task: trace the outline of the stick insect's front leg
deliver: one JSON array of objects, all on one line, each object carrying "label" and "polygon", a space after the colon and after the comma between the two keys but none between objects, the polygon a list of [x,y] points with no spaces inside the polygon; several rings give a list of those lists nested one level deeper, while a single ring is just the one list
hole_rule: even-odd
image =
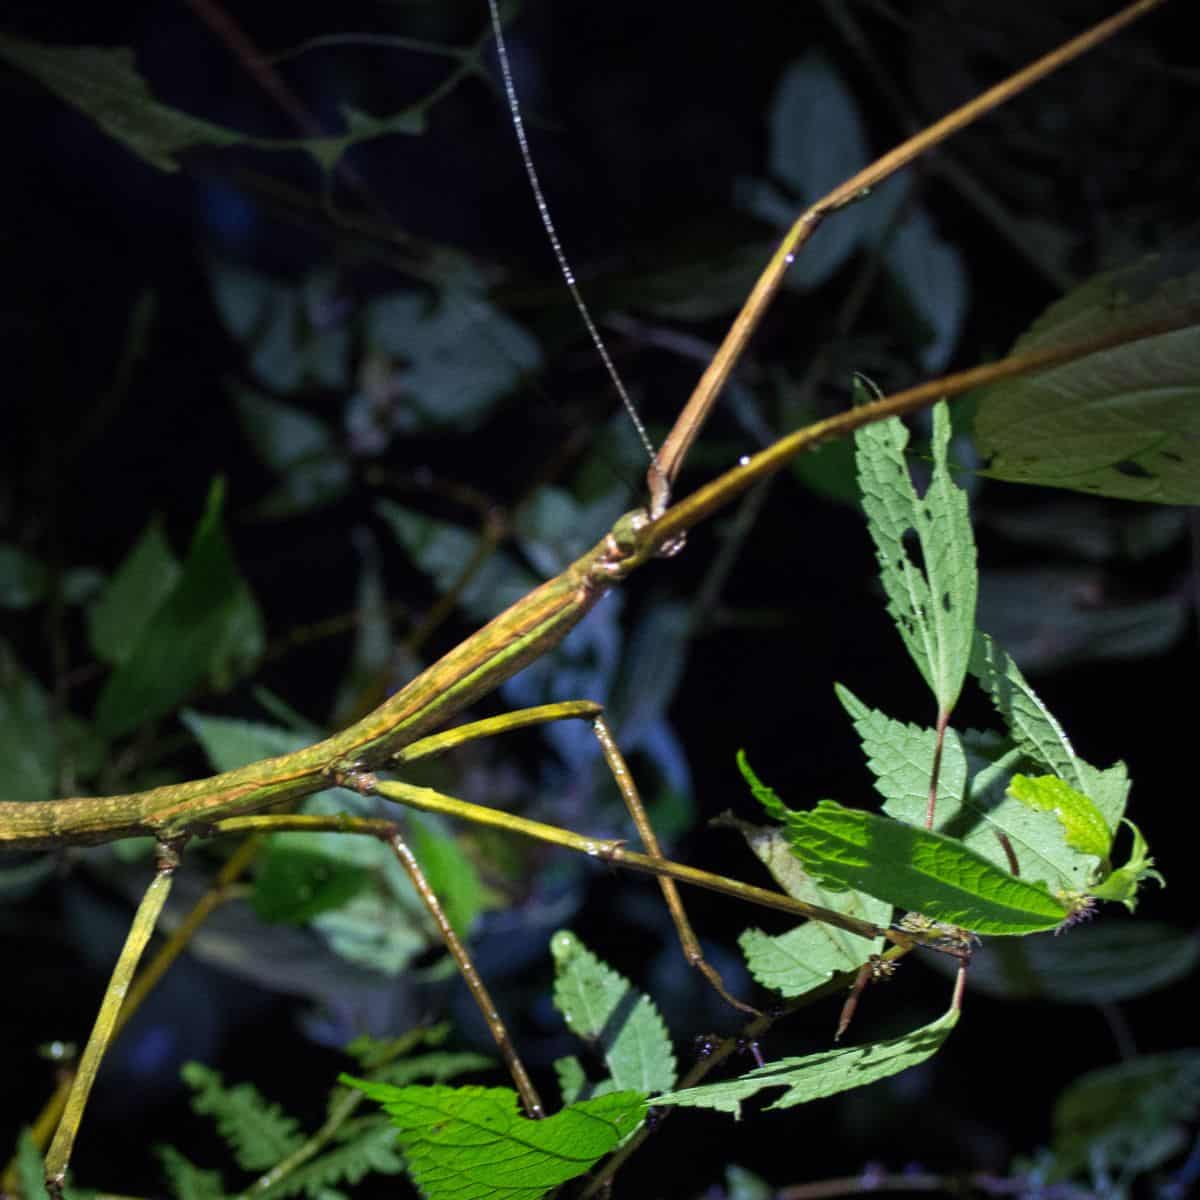
[{"label": "stick insect's front leg", "polygon": [[103,996],[94,1026],[79,1063],[66,1100],[63,1113],[45,1160],[46,1186],[54,1198],[61,1196],[67,1168],[84,1109],[101,1062],[118,1026],[122,1008],[139,961],[153,931],[169,893],[180,855],[180,846],[160,842],[157,847],[155,875],[139,905],[122,950]]},{"label": "stick insect's front leg", "polygon": [[[649,856],[662,861],[664,857],[632,775],[599,704],[589,701],[572,701],[533,707],[457,727],[415,742],[397,754],[397,760],[406,763],[437,754],[468,741],[519,728],[573,718],[588,719],[600,745],[603,757]],[[674,880],[660,875],[659,885],[675,926],[686,961],[703,975],[723,999],[732,1006],[751,1015],[758,1015],[758,1010],[735,997],[725,985],[718,971],[706,959],[685,910]]]}]

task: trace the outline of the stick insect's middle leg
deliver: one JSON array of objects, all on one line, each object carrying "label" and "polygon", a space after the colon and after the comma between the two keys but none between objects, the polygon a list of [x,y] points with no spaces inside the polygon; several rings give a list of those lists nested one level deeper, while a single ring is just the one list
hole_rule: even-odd
[{"label": "stick insect's middle leg", "polygon": [[[661,849],[629,769],[617,745],[600,705],[590,701],[571,701],[538,706],[467,724],[423,738],[400,751],[395,757],[399,763],[411,762],[440,753],[472,740],[529,726],[567,719],[589,719],[605,759],[647,852],[651,857],[663,859]],[[727,1003],[748,1014],[758,1016],[760,1011],[731,995],[716,969],[706,959],[688,919],[674,881],[660,876],[659,882],[687,961],[702,974]]]}]

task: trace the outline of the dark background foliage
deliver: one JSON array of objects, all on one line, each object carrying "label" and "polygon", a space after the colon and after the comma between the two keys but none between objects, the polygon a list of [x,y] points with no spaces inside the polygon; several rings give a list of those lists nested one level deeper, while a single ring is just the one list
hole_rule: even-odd
[{"label": "dark background foliage", "polygon": [[[303,153],[191,150],[180,174],[157,173],[24,76],[5,70],[6,183],[0,191],[4,300],[3,535],[61,572],[83,564],[111,572],[155,512],[182,549],[214,475],[226,477],[235,557],[263,609],[271,653],[254,677],[313,720],[327,719],[352,636],[287,638],[354,608],[361,527],[381,540],[389,600],[412,623],[434,599],[426,580],[383,537],[372,507],[383,486],[443,517],[463,514],[420,482],[457,480],[508,510],[538,477],[566,480],[616,406],[559,286],[496,92],[469,78],[429,112],[424,136],[376,139],[352,150],[330,187],[342,224],[321,207],[323,181]],[[876,152],[1112,9],[1105,3],[716,5],[558,2],[525,6],[511,33],[517,79],[556,220],[652,428],[665,429],[722,330],[741,275],[764,258],[773,230],[733,202],[740,180],[767,176],[769,106],[788,64],[819,50],[854,93]],[[949,368],[997,355],[1070,282],[1151,251],[1176,252],[1195,235],[1196,71],[1186,50],[1184,5],[1174,5],[955,140],[939,161],[916,169],[912,194],[962,260],[968,291]],[[883,614],[861,518],[789,477],[773,487],[721,588],[704,591],[728,523],[694,534],[685,553],[630,582],[627,624],[662,597],[707,599],[669,715],[688,756],[699,819],[731,807],[752,816],[732,764],[738,746],[795,806],[826,795],[868,804],[870,783],[831,681],[904,719],[929,722],[929,705]],[[1132,529],[1131,506],[1095,500],[1066,523],[1062,496],[984,483],[977,497],[982,565],[1008,571],[995,611],[1025,636],[1034,681],[1089,761],[1127,760],[1134,782],[1132,806],[1172,887],[1145,897],[1144,912],[1190,928],[1194,920],[1187,755],[1196,717],[1187,689],[1195,647],[1195,518],[1181,518],[1157,541]],[[297,284],[319,267],[330,281],[331,327],[403,280],[430,279],[438,245],[458,247],[494,282],[492,299],[539,336],[548,365],[494,404],[478,429],[420,426],[368,456],[343,429],[346,394],[320,387],[288,399],[329,422],[351,451],[352,483],[336,501],[279,523],[255,515],[275,481],[242,434],[230,387],[253,381],[247,351],[219,320],[209,270],[216,259]],[[645,1194],[668,1171],[667,1195],[699,1195],[731,1160],[752,1165],[775,1184],[857,1171],[868,1161],[996,1171],[1047,1140],[1053,1096],[1080,1072],[1127,1054],[1185,1046],[1191,984],[1122,1005],[1070,1007],[969,997],[966,1025],[931,1066],[842,1101],[745,1122],[689,1113],[675,1117],[630,1169],[629,1194]],[[175,1075],[181,1057],[197,1056],[314,1116],[341,1058],[303,1043],[288,998],[187,962],[128,1040],[87,1121],[76,1162],[83,1181],[141,1195],[161,1187],[146,1146],[195,1134]],[[780,298],[740,375],[751,401],[719,414],[687,480],[696,483],[809,413],[843,407],[851,368],[898,387],[923,375],[915,280],[896,280],[860,252],[817,289]],[[51,884],[0,913],[5,939],[3,1129],[30,1118],[51,1083],[31,1044],[84,1032],[129,901],[66,854]],[[6,6],[9,31],[48,42],[128,45],[158,98],[223,125],[269,137],[297,134],[191,6],[145,5]],[[380,46],[315,50],[278,68],[323,126],[337,129],[340,103],[383,114],[423,98],[449,70],[438,58]],[[659,963],[660,922],[645,884],[594,874],[572,925],[600,953],[647,987],[678,997],[685,1039],[727,1019]],[[277,51],[321,33],[370,30],[463,45],[483,30],[481,3],[257,7],[235,15],[257,47]],[[88,715],[99,693],[78,614],[53,603],[5,614],[5,642],[68,711]],[[864,1001],[860,1036],[887,1036],[942,1011],[947,981],[915,963]],[[544,1002],[548,965],[535,960],[499,985],[541,1076],[565,1045]],[[697,821],[675,856],[757,880],[755,863]],[[779,1032],[763,1050],[773,1056],[826,1045],[837,1006],[822,1005]],[[136,300],[154,295],[151,331],[125,383],[118,367]],[[735,935],[745,914],[700,898],[696,921],[715,946]],[[164,766],[198,775],[204,762],[172,722],[157,731],[179,748]],[[262,720],[246,684],[200,707]],[[1107,633],[1096,615],[1125,611],[1142,638]],[[480,953],[500,973],[508,951],[485,924]],[[602,469],[637,497],[638,480],[618,458]],[[470,631],[466,620],[439,628],[427,653]],[[1138,619],[1152,600],[1174,617]]]}]

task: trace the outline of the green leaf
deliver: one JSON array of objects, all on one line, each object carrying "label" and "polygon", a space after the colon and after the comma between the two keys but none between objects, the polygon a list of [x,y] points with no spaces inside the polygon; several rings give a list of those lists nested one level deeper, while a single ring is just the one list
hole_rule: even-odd
[{"label": "green leaf", "polygon": [[[973,638],[977,587],[976,557],[966,493],[952,482],[946,460],[951,428],[945,403],[933,409],[933,475],[924,497],[918,499],[903,455],[909,435],[899,418],[869,425],[855,433],[856,459],[862,498],[891,615],[910,654],[936,698],[940,714],[948,714],[957,702],[966,673]],[[911,560],[904,538],[909,529],[916,532],[923,566],[919,567]]]},{"label": "green leaf", "polygon": [[739,749],[736,758],[738,768],[756,800],[763,806],[769,816],[779,821],[785,821],[790,811],[775,791],[760,780],[751,768],[744,749]]},{"label": "green leaf", "polygon": [[15,545],[0,542],[0,608],[19,610],[31,607],[42,599],[47,579],[46,568],[42,563]]},{"label": "green leaf", "polygon": [[[254,377],[280,395],[293,392],[306,385],[345,392],[354,385],[348,369],[352,355],[349,329],[341,323],[315,322],[313,313],[328,309],[337,302],[333,283],[325,276],[313,273],[302,281],[282,280],[258,270],[215,259],[208,268],[213,299],[230,334],[246,347]],[[238,391],[239,415],[247,435],[261,455],[278,469],[319,461],[316,455],[301,459],[295,452],[298,442],[314,452],[321,432],[296,409],[265,408],[255,402],[254,392]],[[283,435],[283,444],[276,449],[267,446],[272,434]],[[336,451],[331,437],[327,438],[326,455]]]},{"label": "green leaf", "polygon": [[[803,200],[811,203],[866,164],[868,157],[865,135],[855,99],[834,67],[819,53],[810,53],[784,72],[770,107],[769,167],[772,175]],[[844,210],[845,223],[827,222],[818,229],[789,273],[790,285],[814,289],[831,277],[862,240],[872,223],[868,210],[859,204]],[[753,205],[758,216],[787,228],[794,219],[795,204],[780,196],[781,203],[769,207],[761,202]]]},{"label": "green leaf", "polygon": [[1082,853],[1092,855],[1104,860],[1108,858],[1113,836],[1099,811],[1089,798],[1055,776],[1031,777],[1016,773],[1009,782],[1008,793],[1023,804],[1040,811],[1053,812],[1062,825],[1068,845]]},{"label": "green leaf", "polygon": [[[238,414],[244,431],[261,459],[282,476],[279,487],[255,508],[260,516],[275,518],[305,512],[330,502],[345,492],[350,480],[350,469],[331,431],[322,421],[300,409],[242,388],[237,395]],[[295,331],[295,320],[289,322],[289,329]],[[329,337],[330,330],[317,337]]]},{"label": "green leaf", "polygon": [[[479,542],[478,536],[451,523],[428,517],[386,499],[378,502],[376,510],[390,528],[399,543],[423,572],[430,576],[439,594],[449,591],[462,573],[464,564],[470,562]],[[493,552],[473,575],[459,597],[459,602],[467,614],[478,620],[488,620],[531,590],[540,581],[529,571],[503,552]]]},{"label": "green leaf", "polygon": [[976,444],[991,477],[1123,498],[1171,504],[1200,504],[1200,272],[1189,272],[1164,258],[1150,258],[1135,265],[1095,277],[1049,308],[1013,346],[1013,354],[1129,331],[1161,320],[1170,331],[1086,356],[1056,368],[982,388],[971,394],[978,404],[975,422]]},{"label": "green leaf", "polygon": [[728,1200],[773,1200],[777,1193],[775,1189],[759,1176],[735,1164],[731,1164],[725,1168],[725,1186]]},{"label": "green leaf", "polygon": [[[946,730],[939,781],[935,831],[954,838],[1003,870],[1011,870],[1009,852],[1015,856],[1022,879],[1045,882],[1053,892],[1083,890],[1093,879],[1103,860],[1068,846],[1057,818],[1024,805],[1006,793],[1006,784],[1025,757],[1022,750],[1009,750],[994,759],[990,756],[1004,749],[993,736],[967,730],[965,740],[953,729]],[[937,732],[900,722],[866,706],[841,685],[836,685],[837,696],[853,719],[888,815],[912,825],[923,825],[928,807],[929,776]]]},{"label": "green leaf", "polygon": [[1067,906],[1051,895],[1044,883],[1024,881],[1003,871],[956,840],[825,800],[809,813],[789,812],[786,828],[787,839],[807,870],[832,887],[854,888],[925,916],[981,933],[1020,934],[1054,928],[1070,914]]},{"label": "green leaf", "polygon": [[[884,947],[882,939],[867,939],[818,921],[808,921],[781,935],[770,935],[754,927],[744,931],[738,940],[749,969],[759,984],[790,997],[799,996],[824,983],[838,973],[852,971]],[[891,921],[892,905],[857,891],[827,890],[804,871],[780,830],[762,828],[727,817],[720,823],[732,825],[742,833],[752,851],[764,864],[786,893],[796,899],[829,908],[882,927]]]},{"label": "green leaf", "polygon": [[170,173],[179,169],[178,155],[196,146],[248,146],[268,150],[306,150],[324,170],[331,170],[345,151],[359,141],[389,133],[420,133],[424,127],[423,113],[446,88],[443,83],[425,99],[391,116],[376,118],[345,110],[350,132],[343,135],[294,139],[276,139],[250,136],[193,116],[156,100],[136,68],[133,51],[123,47],[44,45],[0,34],[0,57],[39,80],[44,86],[96,122],[110,136],[156,168]]},{"label": "green leaf", "polygon": [[1109,829],[1115,829],[1123,814],[1129,786],[1124,766],[1119,763],[1103,772],[1078,758],[1064,730],[1029,684],[1010,655],[984,632],[976,634],[969,668],[989,696],[1006,725],[1013,743],[1031,759],[1092,800]]},{"label": "green leaf", "polygon": [[395,1148],[395,1132],[388,1123],[382,1122],[365,1127],[344,1126],[342,1132],[353,1131],[351,1139],[292,1170],[272,1184],[254,1190],[255,1200],[280,1200],[284,1197],[303,1195],[312,1200],[326,1200],[343,1194],[332,1190],[339,1184],[356,1185],[368,1174],[397,1175],[405,1169],[404,1160]]},{"label": "green leaf", "polygon": [[[313,927],[339,956],[388,975],[397,975],[408,968],[415,957],[441,941],[413,887],[390,848],[377,839],[332,832],[306,834],[310,849],[318,850],[326,857],[370,872],[373,885],[358,892],[338,908],[318,914],[312,921]],[[301,811],[311,815],[334,816],[339,814],[370,815],[374,812],[373,801],[346,789],[328,789],[305,799]]]},{"label": "green leaf", "polygon": [[88,609],[88,629],[91,648],[98,657],[112,665],[118,665],[128,660],[152,616],[176,585],[181,569],[163,534],[160,520],[154,518]]},{"label": "green leaf", "polygon": [[554,1067],[560,1091],[564,1104],[573,1104],[581,1098],[589,1085],[583,1065],[576,1056],[565,1056],[554,1060]]},{"label": "green leaf", "polygon": [[49,799],[55,794],[56,747],[48,697],[38,681],[24,670],[11,654],[6,644],[0,641],[0,793],[7,799],[17,801],[37,801]]},{"label": "green leaf", "polygon": [[[990,996],[1011,999],[1043,999],[1063,1004],[1105,1004],[1125,1001],[1169,986],[1192,972],[1200,960],[1200,940],[1190,933],[1158,922],[1105,922],[1073,929],[1067,939],[1031,938],[992,940],[974,954],[968,977],[968,987]],[[931,956],[931,966],[943,967],[940,956]],[[953,972],[957,965],[947,959],[944,967]]]},{"label": "green leaf", "polygon": [[739,1116],[742,1102],[769,1088],[785,1087],[787,1091],[770,1105],[767,1110],[793,1107],[881,1080],[927,1060],[940,1048],[957,1022],[958,1012],[951,1010],[934,1022],[895,1039],[853,1047],[845,1047],[806,1056],[780,1059],[732,1080],[690,1088],[655,1098],[654,1105],[705,1107]]},{"label": "green leaf", "polygon": [[406,364],[396,371],[391,385],[406,397],[420,423],[437,428],[451,426],[460,433],[477,427],[499,400],[513,391],[525,376],[541,367],[541,349],[533,336],[476,292],[459,291],[431,306],[426,295],[413,291],[397,293],[371,303],[366,316],[368,336],[373,346]]},{"label": "green leaf", "polygon": [[650,1096],[670,1089],[676,1082],[676,1065],[669,1035],[659,1012],[649,997],[633,988],[627,980],[596,957],[570,931],[559,931],[552,936],[550,946],[556,967],[554,1002],[571,1030],[593,1046],[605,1061],[611,1077],[590,1091],[593,1096],[615,1091],[633,1090]]},{"label": "green leaf", "polygon": [[1082,1169],[1100,1170],[1145,1171],[1161,1164],[1162,1135],[1180,1123],[1193,1121],[1200,1108],[1200,1051],[1190,1049],[1136,1058],[1083,1075],[1062,1092],[1054,1107],[1054,1144],[1058,1172],[1065,1176]]},{"label": "green leaf", "polygon": [[230,771],[264,758],[288,754],[305,747],[311,740],[302,734],[274,726],[230,718],[210,716],[191,710],[184,710],[180,715],[180,720],[196,738],[203,748],[211,766],[217,772]]},{"label": "green leaf", "polygon": [[537,1200],[551,1189],[582,1174],[640,1125],[645,1113],[644,1099],[635,1093],[621,1092],[585,1101],[536,1122],[519,1115],[517,1094],[509,1089],[426,1087],[394,1088],[341,1075],[340,1080],[379,1102],[390,1116],[413,1179],[427,1200]]},{"label": "green leaf", "polygon": [[373,1081],[400,1087],[421,1079],[442,1083],[464,1074],[477,1073],[495,1068],[496,1061],[486,1056],[472,1052],[432,1051],[377,1067],[372,1072]]},{"label": "green leaf", "polygon": [[264,1171],[300,1148],[305,1140],[296,1121],[278,1105],[265,1100],[253,1085],[245,1083],[227,1087],[218,1073],[198,1063],[188,1062],[181,1069],[181,1076],[194,1093],[191,1103],[194,1112],[214,1117],[219,1134],[229,1145],[239,1166],[248,1171]]},{"label": "green leaf", "polygon": [[309,834],[284,832],[271,836],[258,862],[250,901],[260,919],[273,923],[301,925],[322,913],[339,908],[368,885],[371,875],[364,869],[313,850]]},{"label": "green leaf", "polygon": [[[876,788],[886,801],[885,808],[892,816],[914,823],[923,822],[927,808],[937,731],[900,722],[868,707],[841,684],[835,684],[835,694],[853,721],[870,769],[876,778]],[[938,818],[944,820],[947,809],[955,809],[961,804],[967,781],[967,759],[958,733],[949,727],[945,733],[938,782]]]},{"label": "green leaf", "polygon": [[88,46],[47,46],[0,34],[0,57],[38,79],[43,85],[97,123],[108,134],[155,167],[168,172],[179,168],[175,155],[194,145],[228,146],[244,140],[240,135],[157,102],[136,68],[132,49]]},{"label": "green leaf", "polygon": [[939,236],[929,215],[922,208],[910,206],[898,228],[881,228],[883,260],[917,319],[928,329],[920,357],[922,368],[931,375],[942,371],[953,353],[966,312],[969,295],[969,282],[961,256],[953,245]]},{"label": "green leaf", "polygon": [[224,1200],[226,1193],[220,1171],[200,1168],[171,1146],[158,1146],[156,1153],[167,1177],[173,1196],[178,1200]]},{"label": "green leaf", "polygon": [[20,1197],[24,1200],[43,1200],[48,1194],[45,1184],[44,1159],[29,1129],[22,1129],[18,1139],[15,1163]]},{"label": "green leaf", "polygon": [[257,608],[235,565],[222,525],[223,485],[219,479],[213,485],[177,583],[147,623],[128,658],[119,665],[102,692],[97,707],[96,722],[102,733],[113,737],[168,712],[205,681],[222,677],[247,648],[247,642],[261,644],[261,626]]},{"label": "green leaf", "polygon": [[1129,819],[1122,820],[1133,832],[1133,845],[1129,861],[1126,865],[1111,872],[1105,879],[1089,888],[1090,894],[1100,899],[1122,902],[1132,913],[1136,907],[1138,889],[1143,880],[1152,879],[1165,888],[1166,882],[1161,873],[1154,868],[1154,859],[1148,853],[1148,847],[1138,827]]}]

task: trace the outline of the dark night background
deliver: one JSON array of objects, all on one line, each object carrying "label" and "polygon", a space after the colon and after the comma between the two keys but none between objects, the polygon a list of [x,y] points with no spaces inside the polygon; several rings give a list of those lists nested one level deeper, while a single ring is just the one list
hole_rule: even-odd
[{"label": "dark night background", "polygon": [[[380,493],[462,520],[444,497],[415,495],[417,478],[460,481],[507,510],[538,477],[567,482],[616,404],[560,288],[496,92],[469,78],[431,110],[423,137],[386,136],[352,149],[331,189],[337,210],[357,218],[335,227],[321,203],[321,178],[303,153],[193,149],[177,174],[158,173],[19,72],[3,67],[6,168],[0,194],[3,307],[2,535],[62,571],[82,564],[112,571],[155,512],[182,550],[215,474],[226,477],[233,549],[263,611],[271,655],[254,676],[310,719],[327,720],[351,635],[287,641],[287,634],[354,609],[361,527],[374,532],[401,634],[435,598],[372,515]],[[741,276],[721,264],[764,262],[774,233],[735,202],[739,181],[768,175],[768,109],[786,67],[820,51],[853,92],[875,153],[1114,9],[1113,2],[711,4],[528,2],[514,22],[511,48],[537,158],[561,234],[652,429],[664,430],[727,324]],[[914,171],[914,197],[963,262],[967,299],[948,371],[998,355],[1066,285],[1107,266],[1195,241],[1199,82],[1183,4],[1173,4],[954,140],[942,159]],[[737,748],[798,808],[822,796],[870,804],[869,775],[830,685],[836,679],[888,713],[928,724],[931,708],[876,596],[871,548],[857,513],[786,476],[773,486],[698,628],[668,714],[690,764],[697,818],[673,856],[761,881],[750,855],[701,823],[726,808],[754,817],[732,764]],[[992,613],[1028,640],[1030,677],[1089,762],[1127,761],[1134,783],[1131,806],[1171,887],[1148,890],[1138,915],[1193,927],[1196,893],[1191,855],[1197,524],[1181,513],[1155,543],[1131,529],[1150,510],[1081,499],[1068,536],[1063,494],[983,482],[975,498],[981,566],[993,570]],[[294,284],[323,269],[349,329],[358,307],[404,282],[427,287],[437,247],[456,247],[493,281],[491,299],[537,335],[547,359],[471,430],[417,427],[375,455],[352,454],[352,484],[336,502],[281,522],[255,516],[274,481],[241,432],[230,385],[253,380],[246,350],[220,321],[205,265],[218,258]],[[693,1197],[720,1183],[725,1163],[743,1163],[777,1185],[917,1162],[936,1170],[998,1169],[1049,1140],[1052,1100],[1074,1076],[1122,1056],[1188,1046],[1196,993],[1190,980],[1116,1008],[968,998],[965,1023],[931,1065],[860,1094],[742,1122],[691,1112],[674,1117],[629,1166],[616,1194]],[[196,1056],[318,1121],[327,1085],[346,1060],[306,1041],[295,1020],[304,1003],[190,961],[181,965],[98,1087],[75,1157],[81,1182],[131,1195],[163,1194],[149,1146],[170,1140],[207,1166],[222,1156],[176,1081],[179,1059]],[[845,406],[848,371],[862,367],[887,389],[921,379],[920,326],[902,289],[859,253],[818,289],[782,295],[739,375],[752,400],[717,414],[684,491],[809,415]],[[0,908],[5,945],[0,1023],[3,1152],[51,1087],[50,1069],[29,1048],[55,1037],[83,1038],[129,901],[69,854],[39,892]],[[299,135],[190,5],[147,5],[5,6],[6,31],[45,42],[131,46],[155,96],[196,116],[269,138]],[[278,69],[326,130],[339,129],[339,104],[383,115],[425,96],[450,70],[446,61],[389,47],[314,49]],[[273,52],[326,32],[387,32],[464,46],[483,30],[482,0],[228,9],[256,46]],[[652,991],[663,929],[648,885],[595,872],[570,923],[596,951]],[[74,713],[89,714],[99,690],[78,613],[45,606],[4,613],[3,641]],[[858,1037],[889,1037],[943,1011],[947,981],[916,961],[863,1002]],[[541,1080],[552,1095],[551,1058],[569,1050],[544,999],[550,967],[543,956],[497,986]],[[684,604],[703,592],[727,522],[695,532],[681,557],[645,569],[627,587],[626,623],[666,595]],[[826,1046],[838,1003],[825,1001],[771,1035],[768,1057]],[[687,1039],[727,1018],[667,966],[657,966]],[[147,289],[155,299],[148,340],[125,386],[113,388],[132,310]],[[746,914],[702,896],[692,912],[707,941],[731,946]],[[326,386],[286,397],[341,431],[348,395]],[[203,710],[266,720],[246,682],[195,702]],[[178,776],[205,770],[195,748],[170,719],[157,725]],[[1125,637],[1114,615],[1159,601],[1172,619]],[[426,650],[447,649],[471,624],[451,620]],[[606,469],[637,495],[638,476],[616,459]],[[481,960],[501,974],[507,950],[486,945]],[[986,707],[969,700],[958,721],[985,724]],[[545,751],[516,742],[523,761]]]}]

